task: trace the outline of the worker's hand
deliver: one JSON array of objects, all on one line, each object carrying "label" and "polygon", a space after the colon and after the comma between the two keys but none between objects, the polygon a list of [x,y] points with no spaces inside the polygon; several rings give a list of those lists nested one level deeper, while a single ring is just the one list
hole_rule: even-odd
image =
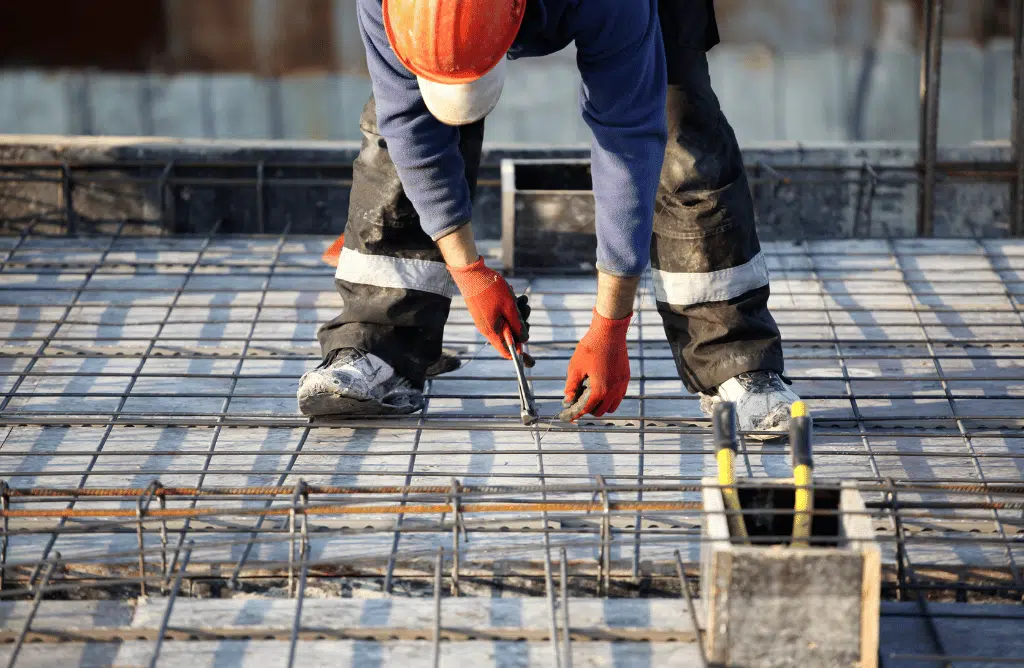
[{"label": "worker's hand", "polygon": [[[499,273],[486,267],[483,258],[479,257],[477,261],[464,267],[447,267],[463,297],[478,330],[498,351],[505,359],[512,359],[505,343],[506,330],[510,333],[516,345],[516,350],[521,352],[521,344],[529,340],[529,327],[527,322],[530,312],[527,295],[522,296],[517,300],[511,287]],[[524,355],[524,362],[528,366],[533,366],[531,357]]]},{"label": "worker's hand", "polygon": [[632,315],[619,320],[610,320],[600,315],[595,308],[589,331],[579,343],[569,363],[564,402],[568,409],[561,414],[562,419],[573,422],[588,413],[598,417],[616,411],[625,396],[630,378],[630,367],[625,340]]}]

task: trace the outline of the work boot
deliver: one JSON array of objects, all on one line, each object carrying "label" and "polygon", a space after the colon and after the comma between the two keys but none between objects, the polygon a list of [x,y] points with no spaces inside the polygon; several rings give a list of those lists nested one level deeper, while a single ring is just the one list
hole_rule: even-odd
[{"label": "work boot", "polygon": [[376,355],[351,348],[336,350],[321,365],[302,376],[297,393],[298,406],[301,413],[309,417],[342,416],[373,416],[407,414],[420,410],[425,405],[422,392],[414,388],[408,380],[396,374],[391,366]]},{"label": "work boot", "polygon": [[711,416],[715,404],[725,401],[734,403],[736,412],[737,428],[745,432],[772,432],[768,434],[752,434],[745,436],[754,440],[764,441],[779,438],[788,432],[792,404],[801,399],[785,383],[777,373],[769,371],[759,371],[741,374],[724,382],[712,393],[699,395],[701,408],[706,415]]}]

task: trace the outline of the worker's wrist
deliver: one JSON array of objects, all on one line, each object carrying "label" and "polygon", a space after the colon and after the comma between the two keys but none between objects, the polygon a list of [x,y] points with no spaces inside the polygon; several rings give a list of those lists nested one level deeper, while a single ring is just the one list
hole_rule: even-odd
[{"label": "worker's wrist", "polygon": [[447,265],[451,268],[462,268],[477,262],[480,258],[473,234],[471,225],[467,223],[445,236],[437,239],[436,243]]},{"label": "worker's wrist", "polygon": [[627,319],[632,315],[637,289],[639,285],[639,277],[625,277],[615,276],[602,271],[598,275],[598,290],[595,313],[611,321]]}]

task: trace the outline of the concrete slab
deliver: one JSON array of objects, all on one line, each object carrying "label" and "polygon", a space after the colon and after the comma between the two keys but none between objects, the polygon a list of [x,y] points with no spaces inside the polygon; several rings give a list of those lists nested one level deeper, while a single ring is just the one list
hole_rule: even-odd
[{"label": "concrete slab", "polygon": [[213,123],[213,137],[229,139],[272,139],[281,137],[281,98],[277,82],[242,74],[232,75],[221,75],[210,80],[210,94]]},{"label": "concrete slab", "polygon": [[[910,49],[894,48],[883,48],[870,55],[863,51],[850,54],[846,72],[846,90],[851,93],[851,105],[851,111],[859,114],[862,139],[872,141],[885,140],[917,141],[920,121],[919,83],[920,61],[919,54]],[[862,85],[863,100],[857,95]]]},{"label": "concrete slab", "polygon": [[1012,60],[1013,52],[1012,39],[991,40],[985,52],[985,98],[986,102],[985,129],[985,139],[1007,139],[1011,138],[1012,101],[1013,79],[1012,74],[1013,64]]},{"label": "concrete slab", "polygon": [[150,88],[153,123],[153,133],[157,136],[191,138],[212,138],[217,136],[214,123],[214,114],[211,97],[211,82],[208,75],[183,75],[169,76],[150,76]]},{"label": "concrete slab", "polygon": [[731,45],[717,47],[708,54],[712,85],[718,97],[724,113],[732,126],[740,143],[769,141],[785,138],[788,128],[779,116],[784,112],[778,93],[780,85],[778,65],[769,48],[756,46],[744,47]]},{"label": "concrete slab", "polygon": [[81,80],[79,75],[64,73],[54,74],[30,70],[5,70],[0,73],[0,100],[4,101],[0,106],[0,132],[28,134],[72,134],[82,131],[78,117],[82,110],[72,108],[78,99],[76,92],[80,92]]},{"label": "concrete slab", "polygon": [[975,43],[950,40],[944,44],[943,51],[942,89],[940,99],[940,120],[939,143],[946,145],[965,145],[982,137],[986,137],[985,122],[985,83],[986,79],[985,54]]},{"label": "concrete slab", "polygon": [[847,121],[848,97],[842,85],[846,62],[842,54],[834,51],[821,54],[784,54],[777,63],[779,73],[776,94],[780,96],[784,129],[780,138],[798,139],[802,141],[836,141],[848,138]]},{"label": "concrete slab", "polygon": [[131,136],[148,136],[154,134],[155,130],[150,101],[150,82],[148,76],[132,76],[120,74],[88,74],[85,79],[89,109],[88,116],[90,120],[89,134]]}]

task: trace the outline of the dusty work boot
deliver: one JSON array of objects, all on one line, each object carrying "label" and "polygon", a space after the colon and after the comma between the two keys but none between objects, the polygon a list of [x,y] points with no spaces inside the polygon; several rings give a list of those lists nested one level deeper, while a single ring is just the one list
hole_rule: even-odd
[{"label": "dusty work boot", "polygon": [[324,363],[302,376],[297,394],[298,406],[301,413],[309,417],[342,416],[370,416],[408,414],[423,408],[424,400],[422,392],[413,387],[409,381],[398,375],[390,365],[376,355],[351,348],[336,351],[326,359]]},{"label": "dusty work boot", "polygon": [[700,403],[702,411],[711,417],[715,404],[725,401],[735,403],[737,428],[745,432],[772,432],[768,434],[749,434],[747,438],[763,441],[779,438],[788,432],[791,405],[800,399],[785,383],[777,373],[768,371],[759,371],[740,374],[720,385],[714,393],[701,394]]},{"label": "dusty work boot", "polygon": [[462,362],[455,351],[448,349],[443,349],[438,359],[427,368],[425,374],[426,378],[432,379],[444,374],[457,370],[461,368]]}]

